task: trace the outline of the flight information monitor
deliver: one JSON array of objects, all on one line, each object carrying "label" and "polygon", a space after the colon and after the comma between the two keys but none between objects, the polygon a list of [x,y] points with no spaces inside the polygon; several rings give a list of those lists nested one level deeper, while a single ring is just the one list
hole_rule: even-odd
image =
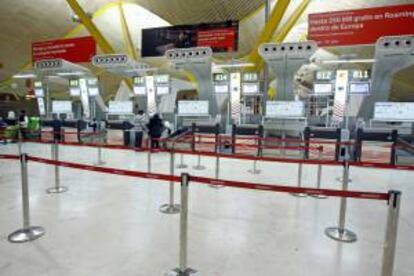
[{"label": "flight information monitor", "polygon": [[120,114],[118,115],[127,114],[132,114],[133,112],[133,102],[131,101],[110,101],[109,104],[109,108],[108,113],[113,114]]},{"label": "flight information monitor", "polygon": [[244,83],[242,86],[242,91],[244,95],[251,95],[258,94],[260,92],[259,89],[259,84],[257,83]]},{"label": "flight information monitor", "polygon": [[351,82],[349,85],[349,92],[352,94],[369,94],[370,92],[370,82]]},{"label": "flight information monitor", "polygon": [[314,93],[317,95],[332,94],[333,92],[333,87],[332,83],[314,83]]},{"label": "flight information monitor", "polygon": [[266,117],[275,118],[296,118],[303,117],[304,115],[304,103],[301,101],[268,101],[266,104]]},{"label": "flight information monitor", "polygon": [[178,115],[183,116],[207,116],[209,113],[209,102],[207,101],[179,101],[178,104]]},{"label": "flight information monitor", "polygon": [[374,117],[375,120],[392,121],[397,121],[395,122],[404,121],[414,121],[414,102],[378,102],[375,104]]}]

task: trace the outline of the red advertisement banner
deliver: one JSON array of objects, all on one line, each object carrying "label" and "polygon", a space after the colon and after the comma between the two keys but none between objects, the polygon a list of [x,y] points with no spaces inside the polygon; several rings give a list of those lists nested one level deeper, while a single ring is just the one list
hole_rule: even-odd
[{"label": "red advertisement banner", "polygon": [[316,41],[320,47],[339,46],[353,45],[374,44],[380,37],[384,36],[403,35],[414,34],[414,4],[406,5],[382,7],[357,10],[353,10],[313,14],[309,14],[309,26],[308,39]]},{"label": "red advertisement banner", "polygon": [[214,49],[220,49],[225,52],[231,52],[235,50],[235,41],[237,41],[237,30],[234,26],[229,28],[226,28],[206,30],[201,30],[197,32],[197,47],[210,47]]},{"label": "red advertisement banner", "polygon": [[97,50],[95,41],[92,37],[88,36],[89,37],[82,37],[70,39],[63,39],[47,41],[40,42],[36,42],[32,43],[32,62],[35,62],[39,60],[56,58],[60,59],[64,59],[68,61],[76,63],[85,62],[90,62],[91,58],[95,55]]}]

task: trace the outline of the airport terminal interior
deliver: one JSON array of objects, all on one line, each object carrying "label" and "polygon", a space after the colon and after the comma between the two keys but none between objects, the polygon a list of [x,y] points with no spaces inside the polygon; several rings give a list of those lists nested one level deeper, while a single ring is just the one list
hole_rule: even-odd
[{"label": "airport terminal interior", "polygon": [[0,276],[155,276],[377,276],[414,276],[414,271],[414,112],[414,0],[408,0],[69,0],[3,0],[0,12],[0,206]]}]

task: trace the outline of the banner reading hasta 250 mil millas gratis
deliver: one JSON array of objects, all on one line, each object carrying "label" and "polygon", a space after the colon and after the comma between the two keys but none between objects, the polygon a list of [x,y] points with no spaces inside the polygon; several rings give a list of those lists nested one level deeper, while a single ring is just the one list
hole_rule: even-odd
[{"label": "banner reading hasta 250 mil millas gratis", "polygon": [[382,36],[389,36],[414,34],[414,4],[409,5],[391,6],[364,9],[312,14],[309,15],[309,28],[308,39],[316,41],[320,47],[373,44]]}]

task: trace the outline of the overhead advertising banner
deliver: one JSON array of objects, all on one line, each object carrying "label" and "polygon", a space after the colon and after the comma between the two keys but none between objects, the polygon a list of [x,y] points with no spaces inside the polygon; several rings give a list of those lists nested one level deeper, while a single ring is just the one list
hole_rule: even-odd
[{"label": "overhead advertising banner", "polygon": [[365,45],[374,44],[380,37],[385,36],[403,35],[414,34],[414,4],[408,5],[392,6],[364,9],[312,14],[309,15],[309,28],[308,39],[317,42],[319,47],[356,45]]},{"label": "overhead advertising banner", "polygon": [[213,48],[213,52],[233,52],[238,50],[238,35],[239,23],[236,21],[227,21],[229,22],[217,23],[213,23],[194,25],[186,25],[167,27],[144,29],[142,31],[142,48],[141,53],[142,57],[152,57],[163,56],[167,50],[175,48],[209,47]]},{"label": "overhead advertising banner", "polygon": [[70,39],[50,40],[51,41],[36,42],[32,43],[32,61],[33,63],[40,60],[49,59],[63,59],[73,63],[90,62],[93,56],[95,56],[97,51],[96,46],[96,42],[92,37],[88,36],[89,37],[82,37]]}]

